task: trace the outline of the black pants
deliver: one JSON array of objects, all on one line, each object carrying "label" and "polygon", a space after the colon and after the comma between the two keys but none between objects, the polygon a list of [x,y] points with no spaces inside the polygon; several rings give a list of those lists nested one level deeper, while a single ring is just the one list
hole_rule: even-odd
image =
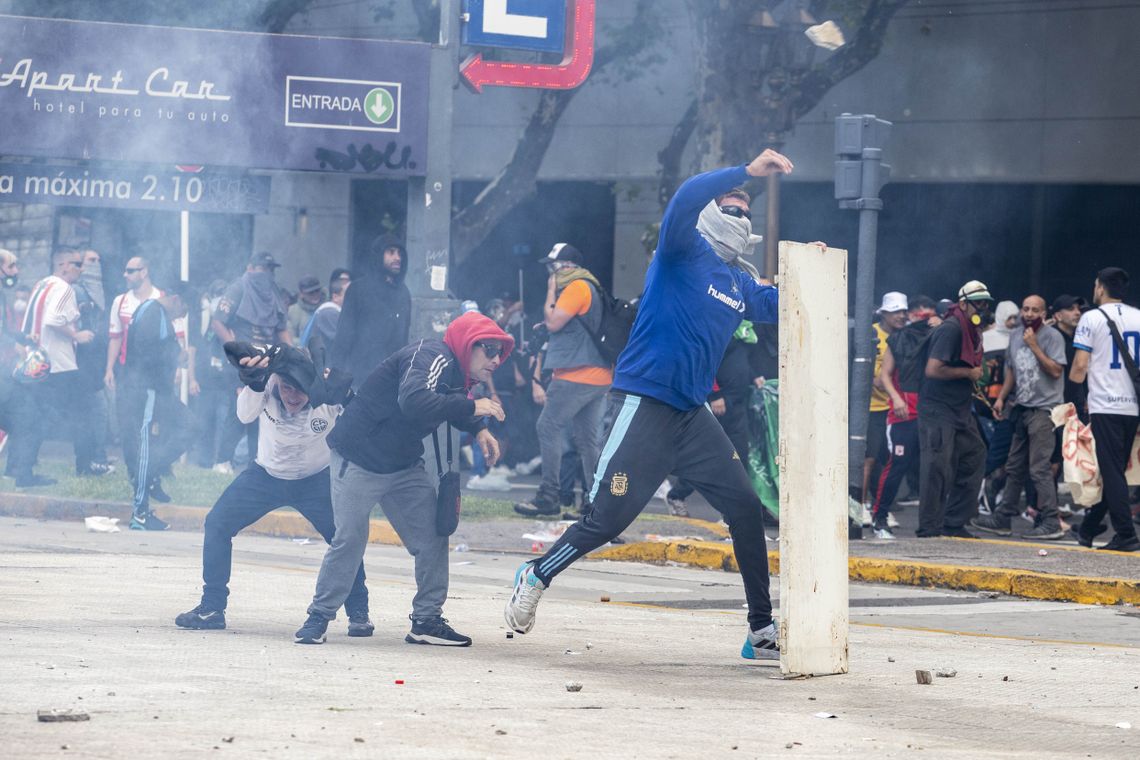
[{"label": "black pants", "polygon": [[144,515],[149,512],[149,488],[153,481],[163,473],[188,449],[194,433],[187,409],[174,394],[173,388],[150,389],[140,382],[125,378],[118,384],[117,401],[120,417],[120,432],[124,457],[134,489],[133,504],[135,514]]},{"label": "black pants", "polygon": [[956,416],[925,412],[920,409],[918,421],[921,456],[921,487],[918,537],[939,536],[946,532],[963,528],[976,513],[978,497],[987,451],[973,415]]},{"label": "black pants", "polygon": [[[726,414],[715,417],[729,439],[742,462],[747,463],[749,452],[748,427],[748,393],[741,395],[724,395]],[[695,490],[693,484],[685,480],[678,480],[668,493],[669,498],[685,500]]]},{"label": "black pants", "polygon": [[16,422],[13,437],[9,468],[15,477],[26,477],[31,475],[38,459],[39,450],[48,430],[58,424],[66,437],[73,442],[77,472],[85,473],[93,460],[95,444],[94,432],[91,423],[91,409],[93,393],[82,384],[78,370],[50,374],[42,380],[23,386],[26,393],[15,411]]},{"label": "black pants", "polygon": [[[242,530],[277,508],[291,506],[306,518],[328,543],[332,540],[335,530],[332,506],[329,468],[308,477],[296,480],[285,480],[271,476],[259,465],[252,463],[229,484],[206,517],[203,550],[203,585],[202,604],[211,609],[225,609],[229,592],[228,586],[232,565],[232,539]],[[368,613],[368,599],[364,569],[361,562],[350,594],[343,605],[349,614]]]},{"label": "black pants", "polygon": [[671,473],[689,482],[724,516],[728,524],[749,607],[749,622],[754,631],[771,623],[771,605],[763,507],[748,478],[743,462],[711,411],[703,406],[683,412],[651,398],[611,391],[610,406],[618,407],[615,421],[608,432],[598,464],[591,497],[593,510],[568,529],[543,557],[534,562],[536,575],[546,584],[578,558],[604,544],[627,528],[644,508],[663,479]]},{"label": "black pants", "polygon": [[886,446],[890,455],[880,477],[875,494],[873,513],[874,528],[887,528],[887,518],[901,484],[911,471],[917,471],[920,462],[917,418],[889,425],[886,434]]},{"label": "black pants", "polygon": [[1120,415],[1091,414],[1091,425],[1096,447],[1097,460],[1103,484],[1102,500],[1090,508],[1080,527],[1083,536],[1091,538],[1094,530],[1100,526],[1107,512],[1115,533],[1123,542],[1136,537],[1136,531],[1131,519],[1129,500],[1129,491],[1125,476],[1126,466],[1136,434],[1140,417]]}]

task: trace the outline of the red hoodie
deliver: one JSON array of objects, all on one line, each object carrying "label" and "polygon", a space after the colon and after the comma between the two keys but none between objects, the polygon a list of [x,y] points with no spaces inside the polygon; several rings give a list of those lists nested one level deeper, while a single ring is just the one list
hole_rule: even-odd
[{"label": "red hoodie", "polygon": [[466,387],[470,388],[473,383],[470,374],[470,362],[473,344],[483,340],[500,342],[504,348],[500,357],[500,364],[506,361],[514,346],[514,338],[500,328],[493,320],[477,312],[467,312],[454,319],[447,327],[443,340],[457,358],[466,378]]}]

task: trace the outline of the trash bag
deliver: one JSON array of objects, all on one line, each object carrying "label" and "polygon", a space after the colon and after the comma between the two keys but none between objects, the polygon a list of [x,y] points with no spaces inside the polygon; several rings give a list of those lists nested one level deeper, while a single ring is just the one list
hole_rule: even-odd
[{"label": "trash bag", "polygon": [[776,459],[778,451],[779,429],[779,399],[778,380],[769,380],[760,388],[752,388],[748,410],[749,440],[748,473],[754,489],[766,509],[778,520],[779,514],[779,472]]}]

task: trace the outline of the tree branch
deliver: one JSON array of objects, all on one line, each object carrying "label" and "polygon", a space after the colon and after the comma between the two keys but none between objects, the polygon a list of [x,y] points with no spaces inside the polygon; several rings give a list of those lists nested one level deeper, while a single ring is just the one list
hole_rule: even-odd
[{"label": "tree branch", "polygon": [[283,32],[292,18],[299,13],[304,12],[313,0],[269,0],[265,7],[257,17],[257,25],[269,33],[279,33]]},{"label": "tree branch", "polygon": [[658,200],[663,209],[672,197],[680,183],[681,161],[685,149],[697,125],[698,117],[698,101],[694,98],[674,128],[668,143],[658,154],[658,159],[661,165],[661,171],[658,184]]},{"label": "tree branch", "polygon": [[[454,216],[452,226],[452,247],[455,265],[462,264],[510,210],[534,194],[537,188],[537,175],[556,130],[559,120],[580,88],[560,91],[543,90],[510,159],[471,204]],[[651,0],[638,0],[635,14],[631,22],[616,32],[608,43],[596,49],[591,76],[596,77],[604,70],[616,63],[630,60],[647,50],[658,39],[657,35],[647,32],[654,9]]]}]

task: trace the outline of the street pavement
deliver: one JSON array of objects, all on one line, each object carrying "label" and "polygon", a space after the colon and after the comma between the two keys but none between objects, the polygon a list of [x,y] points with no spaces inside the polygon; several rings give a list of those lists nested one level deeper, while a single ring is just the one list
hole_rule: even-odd
[{"label": "street pavement", "polygon": [[[844,676],[780,681],[778,667],[742,661],[738,654],[746,626],[738,576],[683,567],[584,560],[561,576],[543,600],[533,633],[507,640],[501,612],[520,553],[453,552],[449,620],[476,640],[473,648],[457,650],[404,644],[413,585],[410,558],[398,547],[370,545],[366,559],[376,636],[347,639],[342,619],[331,624],[328,644],[308,647],[291,643],[313,589],[323,544],[239,535],[226,632],[177,630],[172,618],[198,602],[201,536],[194,532],[94,534],[78,523],[0,517],[0,637],[7,649],[0,661],[0,731],[7,757],[383,757],[448,758],[521,757],[787,757],[1062,758],[1134,758],[1140,722],[1140,618],[1132,608],[1027,601],[957,592],[851,584],[850,673]],[[54,708],[86,711],[89,722],[37,723],[36,711]],[[917,685],[914,670],[955,669],[957,676]]]}]

